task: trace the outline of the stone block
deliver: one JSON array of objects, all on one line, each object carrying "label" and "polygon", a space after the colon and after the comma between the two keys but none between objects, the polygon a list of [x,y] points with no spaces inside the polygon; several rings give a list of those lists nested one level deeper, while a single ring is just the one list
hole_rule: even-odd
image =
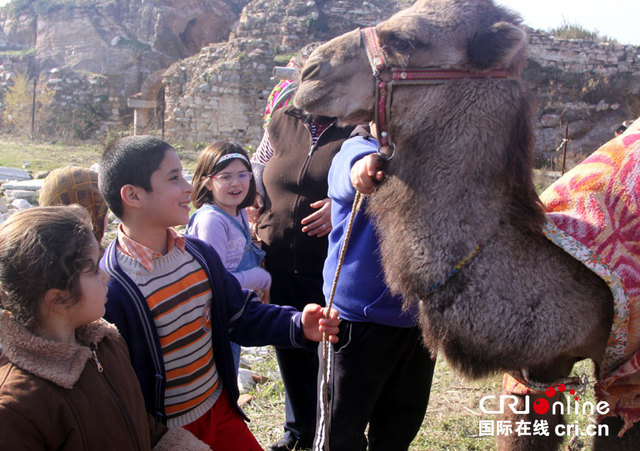
[{"label": "stone block", "polygon": [[19,180],[27,180],[31,179],[31,175],[28,172],[21,169],[0,166],[0,181]]},{"label": "stone block", "polygon": [[130,108],[156,108],[157,106],[157,101],[153,100],[130,99],[129,99],[127,101],[127,106]]},{"label": "stone block", "polygon": [[559,115],[553,114],[544,114],[540,119],[541,126],[547,128],[559,127],[561,124],[561,118]]},{"label": "stone block", "polygon": [[2,184],[2,190],[17,190],[36,191],[42,188],[44,180],[42,179],[30,179],[28,180],[18,180],[20,181],[13,180],[6,182]]},{"label": "stone block", "polygon": [[31,203],[24,199],[16,199],[11,202],[11,206],[19,210],[23,210],[26,209],[34,207]]},{"label": "stone block", "polygon": [[36,203],[36,195],[35,191],[21,190],[6,190],[4,193],[5,197],[9,202],[13,203],[13,201],[21,199],[25,200],[30,203]]}]

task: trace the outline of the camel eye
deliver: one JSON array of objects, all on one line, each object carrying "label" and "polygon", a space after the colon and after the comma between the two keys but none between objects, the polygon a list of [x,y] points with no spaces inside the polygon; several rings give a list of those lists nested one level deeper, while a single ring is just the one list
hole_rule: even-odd
[{"label": "camel eye", "polygon": [[409,42],[405,41],[397,41],[395,45],[395,47],[396,49],[402,51],[402,50],[406,50],[411,47],[410,46]]},{"label": "camel eye", "polygon": [[387,47],[391,50],[397,52],[404,52],[409,50],[415,47],[415,46],[410,40],[406,40],[397,38],[392,39]]}]

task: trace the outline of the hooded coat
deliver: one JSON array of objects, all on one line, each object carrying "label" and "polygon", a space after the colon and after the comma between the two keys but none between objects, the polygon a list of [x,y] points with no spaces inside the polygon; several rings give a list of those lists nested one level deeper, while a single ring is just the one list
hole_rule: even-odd
[{"label": "hooded coat", "polygon": [[0,314],[0,335],[4,350],[0,360],[0,439],[3,449],[20,450],[114,450],[125,451],[178,449],[185,450],[208,450],[208,446],[198,440],[189,432],[181,428],[169,429],[146,414],[143,397],[134,372],[130,365],[127,347],[114,326],[101,319],[77,329],[76,334],[79,344],[71,345],[46,339],[35,335],[17,322],[9,312],[5,311]]}]

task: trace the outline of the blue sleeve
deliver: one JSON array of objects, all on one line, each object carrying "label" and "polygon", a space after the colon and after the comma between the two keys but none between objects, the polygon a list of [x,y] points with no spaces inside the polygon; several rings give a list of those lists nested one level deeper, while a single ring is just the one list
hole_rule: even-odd
[{"label": "blue sleeve", "polygon": [[287,347],[304,345],[304,341],[301,323],[301,313],[292,307],[267,304],[262,304],[252,291],[241,289],[237,279],[230,273],[223,269],[221,273],[223,281],[225,295],[229,309],[228,314],[229,334],[232,341],[245,346],[261,346],[270,345]]},{"label": "blue sleeve", "polygon": [[358,136],[347,140],[343,143],[341,149],[334,158],[331,165],[328,176],[328,194],[331,199],[343,203],[351,203],[355,197],[356,190],[351,183],[350,172],[355,162],[367,155],[377,151],[377,145],[375,141]]},{"label": "blue sleeve", "polygon": [[204,255],[213,285],[214,299],[216,303],[213,309],[218,309],[226,321],[224,326],[228,327],[228,335],[230,340],[245,346],[259,346],[270,345],[287,347],[298,346],[305,346],[301,322],[301,314],[293,308],[260,303],[253,292],[242,290],[236,278],[226,270],[217,256],[208,243],[198,241],[197,243]]}]

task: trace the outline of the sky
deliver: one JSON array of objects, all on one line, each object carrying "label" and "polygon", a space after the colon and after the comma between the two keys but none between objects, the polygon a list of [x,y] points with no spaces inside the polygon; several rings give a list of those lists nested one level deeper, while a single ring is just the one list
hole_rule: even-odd
[{"label": "sky", "polygon": [[622,44],[640,45],[640,2],[636,0],[494,0],[499,4],[503,5],[521,14],[525,24],[535,29],[547,30],[560,26],[563,22],[579,25],[585,29],[591,31],[597,30],[601,36],[608,36],[615,39]]},{"label": "sky", "polygon": [[[600,34],[614,38],[622,44],[629,44],[640,45],[640,1],[634,0],[496,0],[496,2],[517,11],[523,16],[525,24],[535,29],[548,30],[559,26],[564,22],[571,24],[577,24],[590,31],[597,30]],[[0,6],[6,4],[10,0],[0,0]]]}]

